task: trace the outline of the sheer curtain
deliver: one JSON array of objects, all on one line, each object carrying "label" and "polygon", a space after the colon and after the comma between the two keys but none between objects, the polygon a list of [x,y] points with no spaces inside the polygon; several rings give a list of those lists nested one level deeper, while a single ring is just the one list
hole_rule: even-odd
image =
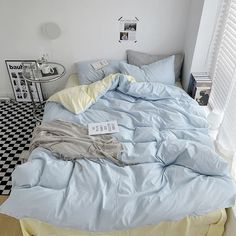
[{"label": "sheer curtain", "polygon": [[213,81],[213,85],[209,103],[214,113],[222,117],[216,141],[217,147],[220,152],[228,158],[232,158],[233,162],[232,169],[234,175],[236,172],[236,100],[236,0],[224,0],[222,6],[222,12],[216,32],[214,51],[211,69],[211,74]]},{"label": "sheer curtain", "polygon": [[226,151],[226,155],[230,158],[234,158],[232,160],[232,172],[235,178],[236,178],[236,85],[235,80],[236,82],[236,77],[234,77],[234,80],[232,84],[232,89],[231,94],[227,103],[222,124],[221,124],[216,142],[219,149],[219,150],[223,150],[221,152],[225,153]]}]

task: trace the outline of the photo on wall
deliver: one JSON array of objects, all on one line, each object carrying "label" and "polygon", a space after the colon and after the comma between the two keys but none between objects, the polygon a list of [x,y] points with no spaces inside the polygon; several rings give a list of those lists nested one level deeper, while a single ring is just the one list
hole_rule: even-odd
[{"label": "photo on wall", "polygon": [[127,31],[136,31],[137,25],[137,23],[124,23],[124,30]]},{"label": "photo on wall", "polygon": [[39,102],[39,96],[42,102],[43,96],[40,84],[38,83],[27,82],[24,78],[23,75],[23,69],[22,62],[36,63],[36,61],[32,60],[5,60],[6,65],[11,83],[14,95],[17,102],[31,102],[31,98],[30,96],[29,89],[30,89],[35,102]]},{"label": "photo on wall", "polygon": [[128,36],[129,36],[128,32],[120,32],[120,40],[128,40]]},{"label": "photo on wall", "polygon": [[120,23],[119,30],[119,42],[137,42],[137,34],[136,36],[137,30],[138,18],[132,19],[134,20],[124,19],[122,16],[119,20],[119,25]]}]

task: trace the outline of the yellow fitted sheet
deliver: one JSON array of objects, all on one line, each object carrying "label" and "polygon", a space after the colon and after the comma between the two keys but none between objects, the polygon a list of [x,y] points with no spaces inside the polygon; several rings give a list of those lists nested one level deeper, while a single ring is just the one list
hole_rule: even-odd
[{"label": "yellow fitted sheet", "polygon": [[152,226],[147,226],[124,231],[120,231],[101,233],[87,232],[57,227],[42,222],[37,220],[29,219],[24,219],[20,220],[22,231],[24,236],[83,236],[158,236],[200,236],[204,235],[209,236],[222,236],[224,231],[224,227],[227,217],[225,209],[221,209],[223,210],[218,210],[203,216],[195,216],[187,217],[179,221],[175,221],[165,222]]}]

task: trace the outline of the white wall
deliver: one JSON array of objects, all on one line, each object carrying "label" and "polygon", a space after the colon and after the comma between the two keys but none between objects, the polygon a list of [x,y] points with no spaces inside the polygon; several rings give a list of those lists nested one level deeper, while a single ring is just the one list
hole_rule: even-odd
[{"label": "white wall", "polygon": [[193,57],[196,43],[197,39],[198,33],[204,2],[204,0],[191,0],[190,3],[189,13],[188,18],[188,22],[186,30],[186,34],[184,46],[185,59],[184,63],[183,72],[183,79],[182,83],[185,90],[187,90],[188,89],[189,79],[191,71]]},{"label": "white wall", "polygon": [[185,55],[185,61],[183,73],[183,85],[186,91],[188,89],[190,73],[195,72],[209,72],[211,59],[212,54],[211,47],[213,40],[217,21],[221,8],[222,0],[202,0],[194,1],[196,0],[191,0],[189,14],[189,21],[187,27],[186,34],[185,49],[184,47]]},{"label": "white wall", "polygon": [[191,67],[192,72],[208,72],[209,70],[209,62],[210,64],[212,54],[211,49],[211,45],[214,41],[214,33],[217,26],[217,20],[220,13],[221,5],[223,0],[205,0],[203,8],[202,15],[199,28],[195,49],[192,62],[192,69]]},{"label": "white wall", "polygon": [[[95,59],[103,58],[120,59],[125,58],[125,49],[134,49],[146,52],[155,53],[168,53],[178,51],[183,51],[184,45],[184,41],[188,10],[190,0],[142,0],[138,1],[134,0],[52,0],[42,0],[38,1],[30,0],[1,0],[0,9],[0,71],[1,75],[0,80],[0,96],[13,96],[12,91],[4,61],[7,59],[36,59],[46,52],[50,55],[48,59],[63,63],[70,74],[73,70],[73,63],[80,60]],[[124,43],[120,44],[118,41],[118,33],[119,25],[117,19],[122,16],[131,19],[136,16],[140,19],[137,35],[138,43]],[[59,24],[62,30],[62,34],[60,38],[53,41],[46,40],[41,34],[40,29],[40,25],[46,22],[55,22]],[[45,86],[46,93],[50,93],[61,88],[66,80]]]}]

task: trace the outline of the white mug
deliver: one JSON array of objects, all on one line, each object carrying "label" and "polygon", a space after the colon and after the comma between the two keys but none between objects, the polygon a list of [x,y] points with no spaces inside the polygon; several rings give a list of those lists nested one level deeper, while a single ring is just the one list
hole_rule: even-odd
[{"label": "white mug", "polygon": [[54,73],[54,71],[53,67],[50,66],[50,65],[46,65],[41,68],[43,69],[41,69],[44,74],[50,74],[48,73],[52,74]]}]

